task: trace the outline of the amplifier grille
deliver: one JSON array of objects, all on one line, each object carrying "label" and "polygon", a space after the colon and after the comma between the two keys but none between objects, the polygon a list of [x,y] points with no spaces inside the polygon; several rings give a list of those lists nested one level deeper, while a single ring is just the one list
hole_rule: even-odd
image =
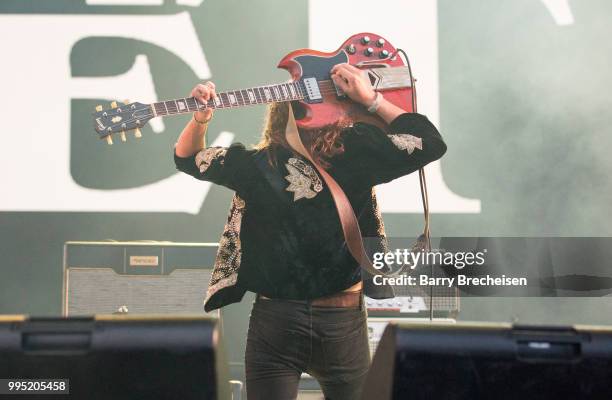
[{"label": "amplifier grille", "polygon": [[203,314],[203,300],[212,271],[208,269],[178,269],[167,275],[120,275],[110,268],[68,268],[66,272],[66,315],[72,315],[111,314],[117,312],[120,307],[125,306],[130,314]]}]

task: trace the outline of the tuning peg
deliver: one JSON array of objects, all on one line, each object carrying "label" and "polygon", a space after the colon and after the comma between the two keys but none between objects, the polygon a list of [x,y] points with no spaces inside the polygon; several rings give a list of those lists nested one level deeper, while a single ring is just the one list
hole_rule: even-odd
[{"label": "tuning peg", "polygon": [[95,108],[96,112],[100,112],[103,111],[103,106],[101,105],[97,105]]},{"label": "tuning peg", "polygon": [[120,131],[120,135],[122,142],[126,142],[127,140],[125,131]]},{"label": "tuning peg", "polygon": [[116,101],[112,101],[114,102],[111,102],[111,108],[113,108],[113,109],[118,107],[118,106]]},{"label": "tuning peg", "polygon": [[141,128],[135,128],[134,136],[137,138],[142,138],[142,133],[140,129]]},{"label": "tuning peg", "polygon": [[108,135],[107,137],[106,135],[106,140],[108,145],[112,145],[113,144],[112,135]]}]

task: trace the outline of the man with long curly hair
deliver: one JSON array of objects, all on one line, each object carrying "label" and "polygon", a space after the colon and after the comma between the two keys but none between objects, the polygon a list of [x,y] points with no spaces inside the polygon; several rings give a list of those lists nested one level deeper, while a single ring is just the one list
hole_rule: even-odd
[{"label": "man with long curly hair", "polygon": [[[374,289],[370,274],[363,274],[358,263],[348,251],[332,196],[324,181],[312,164],[289,146],[285,137],[291,108],[287,103],[274,103],[269,106],[262,141],[251,150],[237,142],[228,147],[205,147],[204,137],[213,113],[210,109],[196,112],[179,137],[174,155],[177,168],[197,178],[225,186],[235,191],[228,219],[220,241],[216,262],[205,300],[205,310],[210,311],[241,300],[247,290],[257,294],[250,319],[245,359],[248,400],[296,399],[300,374],[307,372],[318,380],[326,397],[333,400],[358,399],[370,361],[365,309],[363,303],[363,287]],[[315,131],[299,131],[300,136],[314,158],[341,186],[355,211],[363,236],[384,240],[384,230],[373,187],[413,172],[442,156],[447,148],[436,128],[423,115],[405,112],[376,93],[356,67],[340,63],[331,70],[332,79],[350,99],[377,113],[389,127],[384,131],[373,125],[358,122],[349,127],[342,121]],[[191,94],[203,103],[216,95],[214,83],[196,85]],[[371,297],[385,297],[379,293]]]}]

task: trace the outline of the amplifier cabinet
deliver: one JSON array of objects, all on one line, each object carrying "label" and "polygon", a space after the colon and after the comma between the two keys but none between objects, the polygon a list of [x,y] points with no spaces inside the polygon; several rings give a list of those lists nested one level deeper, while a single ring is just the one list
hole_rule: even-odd
[{"label": "amplifier cabinet", "polygon": [[453,319],[458,316],[460,309],[460,299],[459,292],[455,286],[450,288],[435,286],[426,287],[420,286],[394,286],[395,297],[390,299],[374,299],[367,297],[365,299],[365,304],[368,310],[368,315],[377,317],[426,319],[431,317],[441,319],[447,318]]},{"label": "amplifier cabinet", "polygon": [[[443,318],[455,319],[460,311],[460,292],[456,286],[427,285],[427,282],[421,283],[421,277],[434,278],[452,277],[456,272],[454,267],[441,264],[426,264],[420,263],[417,269],[406,269],[405,265],[401,271],[394,273],[390,280],[385,283],[386,278],[382,276],[374,277],[374,285],[380,284],[391,285],[395,297],[390,299],[375,299],[366,297],[365,302],[369,315],[375,317],[398,318],[413,318],[417,319],[428,318],[445,319]],[[400,249],[402,245],[402,240],[398,238],[390,238],[389,247]]]},{"label": "amplifier cabinet", "polygon": [[66,242],[64,246],[63,269],[63,316],[76,316],[100,314],[202,314],[204,297],[211,276],[218,245],[214,243],[131,242]]}]

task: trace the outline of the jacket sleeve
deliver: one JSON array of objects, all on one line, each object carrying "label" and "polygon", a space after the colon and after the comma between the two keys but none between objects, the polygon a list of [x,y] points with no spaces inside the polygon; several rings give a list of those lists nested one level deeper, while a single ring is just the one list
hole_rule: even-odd
[{"label": "jacket sleeve", "polygon": [[244,146],[240,143],[235,143],[227,147],[211,147],[205,148],[190,157],[179,157],[174,151],[174,159],[177,170],[184,172],[198,179],[212,182],[216,184],[222,185],[236,191],[240,189],[242,183],[245,179],[243,172],[248,169],[248,165],[252,151],[246,150]]},{"label": "jacket sleeve", "polygon": [[439,159],[446,151],[447,147],[437,129],[425,116],[415,113],[404,113],[391,122],[388,134],[375,126],[362,123],[355,124],[352,131],[344,136],[345,158],[350,165],[352,178],[360,180],[362,184],[373,186],[391,181],[395,179],[413,172],[433,161]]}]

